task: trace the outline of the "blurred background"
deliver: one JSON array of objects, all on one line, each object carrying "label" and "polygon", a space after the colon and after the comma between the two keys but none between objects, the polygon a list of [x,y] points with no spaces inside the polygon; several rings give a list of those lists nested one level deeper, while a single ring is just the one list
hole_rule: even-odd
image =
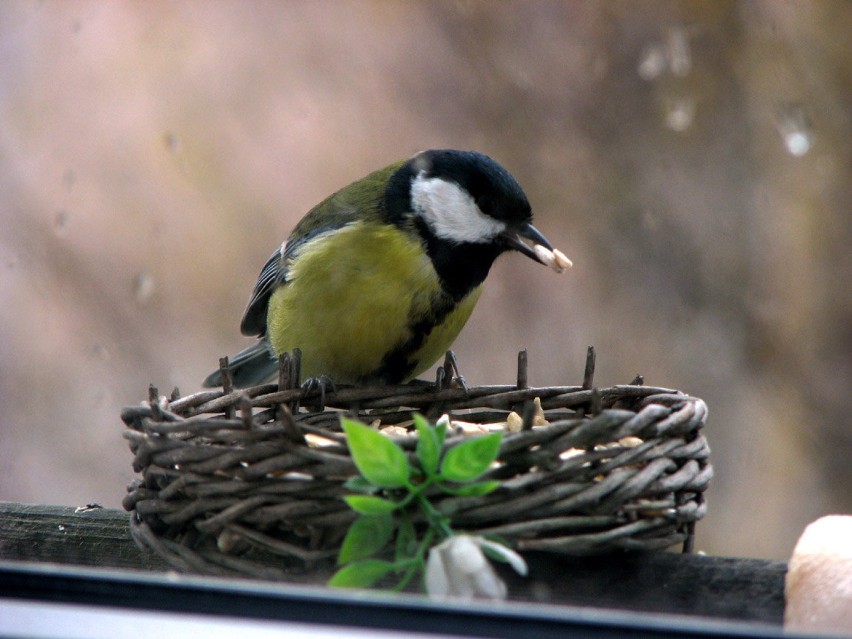
[{"label": "blurred background", "polygon": [[625,383],[641,372],[649,384],[677,388],[706,400],[716,476],[709,492],[709,515],[698,527],[697,547],[713,554],[786,558],[805,524],[825,513],[852,512],[852,292],[852,37],[852,4],[846,0],[796,1],[444,2],[47,2],[7,0],[0,8],[0,500],[118,507],[132,473],[119,410],[146,398],[148,383],[192,393],[221,357],[249,344],[237,327],[260,267],[301,216],[326,195],[375,169],[429,147],[476,149],[493,156],[518,178],[533,205],[537,226],[576,263],[562,277],[517,256],[502,257],[492,271],[484,296],[454,349],[470,384],[513,383],[517,349],[528,348],[532,385],[580,384],[587,345],[598,348],[597,384]]}]

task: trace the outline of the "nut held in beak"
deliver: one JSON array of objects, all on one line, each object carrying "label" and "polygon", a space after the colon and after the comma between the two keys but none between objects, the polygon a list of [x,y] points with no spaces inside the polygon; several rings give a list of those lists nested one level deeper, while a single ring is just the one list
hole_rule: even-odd
[{"label": "nut held in beak", "polygon": [[560,251],[557,249],[551,249],[539,244],[533,245],[533,250],[536,256],[544,265],[548,266],[558,273],[562,273],[573,265],[572,261]]}]

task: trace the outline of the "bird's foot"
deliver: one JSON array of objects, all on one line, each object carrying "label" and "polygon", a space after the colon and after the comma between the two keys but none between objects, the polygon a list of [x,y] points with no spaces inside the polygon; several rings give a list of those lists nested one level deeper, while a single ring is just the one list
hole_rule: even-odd
[{"label": "bird's foot", "polygon": [[435,386],[437,392],[446,388],[460,388],[467,392],[467,388],[464,377],[460,373],[458,366],[456,357],[453,351],[449,349],[446,353],[443,365],[437,368]]},{"label": "bird's foot", "polygon": [[325,408],[326,393],[330,389],[332,393],[336,393],[336,387],[331,377],[325,373],[317,377],[309,377],[302,383],[303,397],[307,397],[306,406],[314,412],[322,412]]}]

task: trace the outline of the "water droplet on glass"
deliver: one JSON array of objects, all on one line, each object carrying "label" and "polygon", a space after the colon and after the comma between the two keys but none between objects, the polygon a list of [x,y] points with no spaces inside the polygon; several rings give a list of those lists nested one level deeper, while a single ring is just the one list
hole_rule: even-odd
[{"label": "water droplet on glass", "polygon": [[800,157],[808,153],[813,144],[813,134],[810,121],[801,106],[790,106],[782,109],[776,120],[776,126],[788,152],[795,157]]},{"label": "water droplet on glass", "polygon": [[543,581],[536,580],[529,583],[530,593],[534,601],[547,603],[553,600],[553,596],[552,589],[548,583]]},{"label": "water droplet on glass", "polygon": [[68,212],[64,210],[59,210],[54,217],[54,230],[58,236],[63,236],[67,234],[69,220],[69,216]]},{"label": "water droplet on glass", "polygon": [[76,175],[72,169],[66,169],[63,173],[62,179],[62,183],[66,191],[70,191],[73,187],[76,181]]},{"label": "water droplet on glass", "polygon": [[802,131],[795,131],[785,135],[785,143],[789,152],[796,157],[802,156],[808,152],[811,146],[811,139],[808,134]]},{"label": "water droplet on glass", "polygon": [[662,48],[658,45],[649,45],[643,52],[638,67],[637,71],[640,77],[647,81],[653,80],[660,76],[664,71],[666,66],[666,57]]},{"label": "water droplet on glass", "polygon": [[179,137],[175,133],[171,132],[166,132],[163,137],[164,144],[169,151],[174,152],[179,152],[181,145],[181,141]]},{"label": "water droplet on glass", "polygon": [[138,304],[145,304],[150,300],[154,293],[156,288],[156,284],[153,276],[148,273],[144,272],[136,275],[133,281],[133,294]]},{"label": "water droplet on glass", "polygon": [[682,132],[688,129],[691,125],[694,119],[695,109],[695,102],[690,98],[680,97],[669,100],[666,106],[665,120],[666,126],[677,132]]},{"label": "water droplet on glass", "polygon": [[686,29],[682,26],[677,26],[669,29],[667,40],[667,49],[669,66],[672,73],[675,77],[685,77],[691,70],[691,54],[688,36]]},{"label": "water droplet on glass", "polygon": [[113,405],[111,393],[107,389],[101,388],[94,392],[92,402],[93,407],[98,408],[102,408]]},{"label": "water droplet on glass", "polygon": [[92,358],[101,361],[108,361],[111,356],[110,351],[105,344],[98,342],[100,343],[96,343],[90,347],[89,352]]},{"label": "water droplet on glass", "polygon": [[656,212],[649,209],[645,209],[641,212],[640,221],[643,227],[649,231],[653,231],[659,227],[660,221],[659,217]]}]

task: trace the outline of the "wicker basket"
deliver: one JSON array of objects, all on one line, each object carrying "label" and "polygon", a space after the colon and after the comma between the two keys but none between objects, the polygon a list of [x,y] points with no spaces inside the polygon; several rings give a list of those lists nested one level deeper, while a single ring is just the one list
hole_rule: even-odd
[{"label": "wicker basket", "polygon": [[[456,388],[428,384],[385,387],[354,387],[307,391],[298,387],[298,360],[283,359],[279,383],[232,391],[226,374],[225,389],[164,398],[151,387],[149,401],[122,411],[135,469],[142,476],[130,485],[123,505],[131,512],[131,529],[137,543],[159,554],[178,570],[287,580],[334,557],[354,514],[343,501],[344,481],[357,474],[338,423],[342,410],[368,423],[406,426],[415,410],[434,419],[444,413],[465,424],[460,430],[501,428],[495,424],[513,422],[521,428],[504,434],[497,465],[488,473],[503,485],[490,495],[472,497],[444,496],[437,502],[457,531],[498,535],[519,550],[542,550],[579,555],[619,550],[661,549],[680,543],[690,551],[695,522],[707,512],[702,495],[712,476],[708,445],[702,433],[708,411],[703,401],[673,390],[644,386],[638,377],[632,384],[592,389],[593,352],[588,362],[583,386],[528,388],[526,384],[526,356],[520,353],[517,385]],[[392,435],[407,451],[415,449],[415,435]],[[447,446],[470,434],[448,436]],[[321,404],[305,409],[306,401]]]}]

